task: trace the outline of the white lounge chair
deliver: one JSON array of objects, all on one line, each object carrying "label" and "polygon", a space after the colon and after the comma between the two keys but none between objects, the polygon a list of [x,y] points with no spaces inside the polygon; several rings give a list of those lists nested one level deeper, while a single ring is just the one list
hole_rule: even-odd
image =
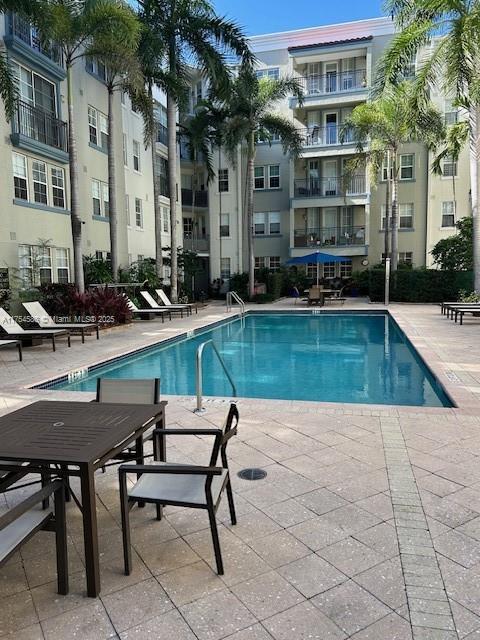
[{"label": "white lounge chair", "polygon": [[54,321],[39,302],[25,302],[23,305],[31,317],[32,317],[42,330],[55,329],[65,329],[73,332],[78,330],[81,334],[82,343],[85,343],[85,331],[96,330],[97,341],[99,338],[99,327],[98,323],[63,323],[59,324]]},{"label": "white lounge chair", "polygon": [[166,309],[162,309],[144,308],[140,309],[134,304],[132,300],[126,297],[128,306],[131,311],[133,315],[143,320],[150,320],[157,316],[161,316],[163,324],[165,315],[168,315],[171,321],[171,313]]},{"label": "white lounge chair", "polygon": [[183,319],[184,311],[188,316],[189,310],[183,307],[176,307],[172,305],[162,305],[158,303],[151,295],[148,291],[141,291],[140,293],[146,301],[150,306],[151,308],[156,309],[167,309],[171,313],[179,313]]},{"label": "white lounge chair", "polygon": [[67,338],[68,346],[71,347],[70,333],[67,329],[44,330],[40,329],[32,330],[26,330],[21,327],[4,309],[0,307],[0,327],[10,338],[24,342],[31,342],[36,339],[42,340],[45,338],[51,339],[53,351],[56,351],[56,346],[55,341],[57,337],[65,336]]},{"label": "white lounge chair", "polygon": [[192,311],[192,308],[195,308],[196,313],[198,313],[197,305],[188,303],[177,303],[173,304],[170,300],[163,289],[156,289],[155,292],[159,298],[162,303],[166,306],[174,308],[188,308],[191,315]]}]

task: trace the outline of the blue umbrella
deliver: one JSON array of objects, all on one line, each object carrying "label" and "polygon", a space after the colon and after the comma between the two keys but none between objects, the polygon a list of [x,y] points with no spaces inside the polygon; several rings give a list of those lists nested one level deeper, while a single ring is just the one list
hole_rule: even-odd
[{"label": "blue umbrella", "polygon": [[290,265],[299,264],[317,264],[317,286],[319,283],[319,264],[322,264],[332,262],[338,262],[351,261],[351,258],[323,253],[318,251],[313,253],[289,259],[286,264]]}]

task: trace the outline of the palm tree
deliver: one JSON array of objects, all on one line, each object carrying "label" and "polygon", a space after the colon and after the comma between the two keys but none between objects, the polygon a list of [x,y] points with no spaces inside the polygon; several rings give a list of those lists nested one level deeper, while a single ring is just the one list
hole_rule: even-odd
[{"label": "palm tree", "polygon": [[480,44],[478,36],[480,28],[479,6],[477,1],[461,0],[454,2],[447,0],[387,0],[386,9],[393,17],[399,30],[379,63],[375,90],[380,93],[385,82],[395,82],[406,66],[418,52],[422,53],[415,80],[414,95],[418,110],[422,109],[428,99],[431,88],[435,86],[464,107],[468,113],[468,139],[470,158],[471,201],[472,205],[474,272],[475,290],[480,291],[480,226],[479,209],[480,149],[480,98],[478,74],[478,62],[480,58]]},{"label": "palm tree", "polygon": [[123,33],[128,43],[130,17],[126,18],[125,5],[119,0],[48,0],[45,5],[45,10],[37,16],[37,22],[43,36],[55,42],[62,50],[67,76],[68,131],[71,221],[73,248],[74,273],[76,286],[80,292],[85,291],[82,254],[82,221],[80,215],[80,209],[78,179],[78,159],[75,124],[73,92],[73,67],[77,61],[93,53],[99,54],[98,46],[93,49],[93,41],[103,33],[107,35],[115,31],[120,41]]},{"label": "palm tree", "polygon": [[259,137],[263,140],[271,140],[273,136],[279,136],[285,154],[289,153],[294,158],[298,157],[302,148],[303,138],[291,120],[274,111],[278,102],[289,96],[294,96],[300,105],[303,103],[303,91],[297,78],[286,77],[278,79],[258,78],[250,65],[243,65],[231,88],[228,103],[229,116],[226,122],[223,137],[223,145],[233,164],[239,145],[244,145],[246,153],[246,216],[245,223],[247,232],[249,286],[249,297],[254,296],[254,248],[253,244],[254,210],[254,169],[256,153],[256,143]]},{"label": "palm tree", "polygon": [[[444,137],[444,129],[443,120],[440,113],[431,103],[425,104],[423,110],[419,112],[412,108],[411,98],[413,86],[408,82],[403,82],[397,86],[390,85],[384,89],[380,97],[372,101],[357,106],[343,124],[340,133],[340,142],[354,138],[357,142],[357,155],[350,163],[349,172],[353,171],[358,164],[366,161],[373,186],[377,181],[379,173],[387,158],[390,171],[386,178],[391,186],[390,193],[391,269],[397,270],[398,260],[398,207],[399,155],[404,144],[416,141],[425,143],[429,149],[435,148]],[[388,220],[386,220],[386,232]]]},{"label": "palm tree", "polygon": [[117,190],[116,171],[116,152],[118,128],[115,121],[114,94],[119,91],[127,93],[130,97],[134,106],[141,112],[144,122],[144,136],[146,144],[150,144],[153,126],[152,110],[149,97],[145,90],[145,80],[138,55],[138,50],[141,26],[136,16],[128,6],[124,5],[123,28],[119,35],[118,30],[102,33],[96,37],[90,49],[90,54],[95,56],[105,67],[105,82],[108,93],[108,139],[107,143],[108,165],[109,213],[111,266],[114,282],[118,277],[119,265],[118,232],[118,211],[116,194]]},{"label": "palm tree", "polygon": [[[187,65],[200,67],[203,75],[216,90],[225,92],[230,75],[225,54],[232,53],[244,60],[253,60],[246,39],[241,29],[233,22],[217,16],[209,0],[154,0],[149,22],[164,40],[166,48],[166,57],[165,70],[168,77],[167,100],[167,107],[169,187],[171,230],[171,299],[176,302],[178,296],[177,231],[176,208],[177,176],[177,115],[179,105],[185,102],[188,91]],[[171,90],[174,85],[178,90]]]}]

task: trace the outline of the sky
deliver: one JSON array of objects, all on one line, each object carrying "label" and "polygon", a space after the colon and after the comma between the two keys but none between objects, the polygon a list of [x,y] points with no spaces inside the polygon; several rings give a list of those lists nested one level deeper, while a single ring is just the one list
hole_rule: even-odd
[{"label": "sky", "polygon": [[244,29],[247,35],[254,35],[344,22],[381,16],[382,0],[266,0],[212,0],[218,14],[225,15],[239,23]]}]

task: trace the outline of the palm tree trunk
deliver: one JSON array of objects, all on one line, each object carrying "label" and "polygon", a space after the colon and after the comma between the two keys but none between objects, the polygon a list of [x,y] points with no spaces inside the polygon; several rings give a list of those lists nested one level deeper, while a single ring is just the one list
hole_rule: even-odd
[{"label": "palm tree trunk", "polygon": [[178,243],[177,238],[176,203],[177,179],[177,160],[176,137],[176,124],[177,104],[175,98],[171,95],[167,93],[167,116],[168,138],[168,167],[169,189],[170,209],[171,245],[171,298],[172,302],[177,302],[178,298],[178,271],[177,248]]},{"label": "palm tree trunk", "polygon": [[398,186],[397,163],[397,153],[395,149],[393,154],[392,163],[392,171],[393,175],[392,179],[391,208],[391,265],[392,271],[396,271],[398,266]]},{"label": "palm tree trunk", "polygon": [[480,175],[479,165],[480,159],[480,141],[479,118],[479,108],[474,106],[469,109],[469,131],[470,163],[471,203],[473,223],[473,255],[474,287],[475,291],[480,292],[480,229],[479,206],[479,186],[478,182]]},{"label": "palm tree trunk", "polygon": [[114,106],[113,102],[114,98],[114,93],[113,88],[109,87],[108,92],[108,141],[107,145],[108,159],[108,180],[109,202],[109,220],[110,242],[111,268],[114,283],[118,280],[119,261],[118,254],[118,218],[116,194],[116,175],[115,152],[115,125]]},{"label": "palm tree trunk", "polygon": [[249,135],[247,153],[247,229],[248,264],[249,282],[249,297],[252,298],[255,293],[255,279],[254,272],[255,264],[253,238],[254,224],[254,173],[255,147],[254,132],[252,131]]},{"label": "palm tree trunk", "polygon": [[[157,164],[156,151],[156,128],[154,127],[152,132],[151,145],[153,180],[154,210],[155,240],[155,264],[157,277],[161,282],[163,279],[163,265],[162,242],[162,225],[161,208],[159,198],[160,192],[155,169]],[[150,82],[148,86],[148,93],[150,101],[151,117],[153,122],[153,98],[152,83]]]},{"label": "palm tree trunk", "polygon": [[73,106],[72,73],[72,67],[71,63],[67,63],[67,90],[68,112],[68,133],[69,155],[70,195],[71,226],[72,232],[74,277],[77,289],[81,293],[85,291],[82,251],[82,223],[79,213],[78,161]]},{"label": "palm tree trunk", "polygon": [[389,251],[390,245],[389,238],[389,234],[390,218],[389,214],[390,206],[390,178],[388,175],[386,183],[386,189],[385,212],[385,225],[384,248],[385,258],[389,257]]}]

